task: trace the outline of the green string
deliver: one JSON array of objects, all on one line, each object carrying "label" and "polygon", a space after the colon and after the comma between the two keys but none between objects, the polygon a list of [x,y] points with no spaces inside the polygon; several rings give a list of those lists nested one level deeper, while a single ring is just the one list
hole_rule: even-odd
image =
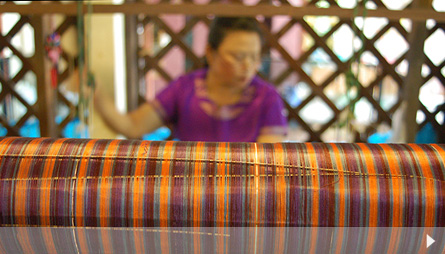
[{"label": "green string", "polygon": [[87,67],[88,65],[87,72],[87,84],[90,88],[94,89],[95,85],[95,82],[94,75],[92,74],[90,66],[91,66],[91,57],[90,53],[91,45],[91,36],[89,32],[91,32],[91,19],[93,8],[91,2],[88,2],[87,7],[87,12],[88,12],[86,25],[88,29],[87,29],[86,33],[87,45],[86,51],[87,61]]},{"label": "green string", "polygon": [[[363,22],[362,31],[359,37],[362,44],[360,49],[356,52],[353,46],[353,54],[351,58],[350,64],[345,74],[346,78],[346,86],[347,90],[346,95],[349,107],[347,116],[345,121],[340,123],[340,128],[346,125],[349,126],[352,120],[355,119],[355,107],[359,96],[359,92],[361,87],[359,79],[360,69],[360,58],[364,51],[365,47],[365,36],[363,31],[365,26],[365,19],[367,15],[367,11],[366,4],[368,0],[363,0],[363,14],[362,12]],[[355,18],[358,17],[359,13],[360,0],[357,0],[356,6],[355,6],[352,19],[353,29],[354,35],[352,39],[352,46],[354,43],[355,35],[360,33],[357,25],[355,25]],[[355,74],[352,69],[353,63],[357,63],[357,69]],[[352,92],[352,88],[356,88],[357,93],[353,99]]]},{"label": "green string", "polygon": [[[87,46],[86,50],[87,62],[87,85],[89,88],[88,101],[87,99],[85,103],[85,107],[88,111],[88,114],[85,120],[86,124],[88,120],[88,125],[91,129],[92,125],[92,114],[90,106],[90,99],[92,95],[91,92],[93,92],[95,87],[95,79],[93,74],[91,71],[91,51],[90,51],[92,43],[91,42],[91,20],[93,7],[91,2],[88,2],[87,7],[87,21],[86,25],[87,29],[86,34]],[[85,135],[86,137],[86,132]]]},{"label": "green string", "polygon": [[[91,39],[89,33],[87,32],[91,30],[91,21],[92,7],[91,2],[87,2],[87,15],[86,22],[84,22],[83,7],[84,6],[83,1],[79,1],[77,5],[77,18],[78,36],[79,58],[78,56],[79,90],[78,115],[80,121],[82,125],[81,127],[82,137],[87,137],[87,129],[85,126],[90,115],[88,111],[89,107],[89,99],[85,97],[85,93],[83,85],[85,81],[88,87],[94,88],[94,77],[90,70],[90,55]],[[84,70],[87,75],[84,81]],[[87,29],[84,29],[86,25]]]}]

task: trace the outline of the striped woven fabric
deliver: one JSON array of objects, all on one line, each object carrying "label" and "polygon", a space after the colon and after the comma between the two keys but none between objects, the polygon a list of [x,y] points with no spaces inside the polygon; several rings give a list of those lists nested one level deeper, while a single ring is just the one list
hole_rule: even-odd
[{"label": "striped woven fabric", "polygon": [[125,140],[2,138],[0,142],[0,226],[121,227],[276,227],[314,226],[345,227],[445,227],[445,145],[385,144],[377,145],[363,144],[289,143],[266,144],[248,143],[162,142]]},{"label": "striped woven fabric", "polygon": [[[0,227],[0,254],[40,253],[44,254],[53,253],[114,253],[118,254],[139,253],[200,253],[207,254],[216,253],[241,254],[252,253],[260,254],[283,253],[378,253],[402,253],[406,254],[415,253],[443,253],[445,244],[445,228],[395,227],[302,227],[239,227],[221,228],[217,227],[207,228],[196,227],[180,228],[120,228],[96,227],[92,228],[78,227]],[[425,240],[427,234],[437,241],[427,250]]]}]

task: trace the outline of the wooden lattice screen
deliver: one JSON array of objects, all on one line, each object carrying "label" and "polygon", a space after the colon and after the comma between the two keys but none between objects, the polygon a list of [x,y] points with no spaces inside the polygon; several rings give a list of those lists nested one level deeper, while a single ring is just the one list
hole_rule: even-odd
[{"label": "wooden lattice screen", "polygon": [[[37,120],[39,125],[37,129],[40,133],[35,133],[32,135],[58,137],[62,137],[63,129],[73,120],[77,113],[77,103],[72,100],[68,99],[60,87],[56,89],[50,88],[49,83],[49,78],[48,61],[43,50],[46,37],[52,32],[56,32],[62,37],[67,30],[72,27],[76,27],[77,19],[75,16],[64,16],[58,26],[51,32],[48,28],[48,20],[41,16],[21,15],[19,19],[6,34],[1,33],[0,40],[0,57],[2,60],[2,72],[0,78],[1,87],[0,100],[2,104],[2,111],[0,114],[0,124],[8,131],[3,135],[12,136],[20,136],[24,133],[20,130],[36,120]],[[60,84],[66,81],[70,75],[74,75],[74,70],[77,63],[78,56],[71,56],[62,49],[58,79],[58,83]],[[13,45],[13,41],[18,34],[27,25],[33,32],[35,38],[27,38],[32,40],[34,45],[34,50],[33,54],[29,56],[25,56],[21,49]],[[19,92],[16,88],[20,82],[25,82],[25,75],[30,75],[36,78],[26,79],[26,83],[33,87],[26,92]],[[19,67],[18,72],[12,73],[9,67],[10,63],[14,57]],[[33,101],[29,99],[34,92],[37,96],[37,100]],[[7,108],[18,107],[19,111],[13,112]],[[9,57],[5,57],[7,50],[12,52]],[[61,115],[58,111],[64,109],[65,113]],[[15,106],[11,103],[15,101]]]},{"label": "wooden lattice screen", "polygon": [[[357,54],[341,60],[333,51],[332,36],[340,29],[350,29],[358,38],[363,37],[363,52],[376,61],[372,76],[365,82],[361,79],[351,102],[364,101],[371,106],[375,114],[368,125],[358,127],[351,124],[355,139],[350,141],[362,142],[383,123],[391,125],[393,115],[400,106],[403,99],[407,72],[400,70],[402,65],[406,64],[409,51],[404,52],[393,61],[389,62],[378,46],[379,42],[388,31],[395,33],[407,43],[410,42],[410,25],[406,25],[401,21],[386,20],[379,30],[369,36],[350,18],[335,18],[328,29],[323,32],[317,31],[306,16],[293,18],[289,16],[285,24],[274,30],[270,28],[274,18],[266,17],[259,17],[267,42],[265,50],[265,63],[274,61],[271,56],[278,57],[281,67],[278,72],[272,73],[264,67],[259,74],[274,84],[280,89],[288,84],[289,78],[298,86],[305,86],[309,92],[296,104],[289,102],[284,91],[283,95],[289,114],[289,120],[296,123],[305,136],[297,141],[332,141],[326,134],[344,123],[344,116],[348,108],[347,104],[332,97],[327,91],[337,87],[346,93],[345,77],[349,70],[357,68],[353,61]],[[43,34],[40,16],[33,17],[22,15],[19,21],[8,33],[0,36],[0,53],[7,48],[24,63],[20,71],[12,77],[2,76],[0,80],[2,87],[0,102],[4,101],[8,96],[12,96],[21,102],[26,108],[26,112],[16,123],[8,122],[3,111],[0,116],[0,122],[7,130],[7,135],[20,135],[19,130],[32,115],[39,119],[42,135],[51,136],[62,136],[62,130],[75,116],[77,106],[64,95],[62,91],[57,90],[58,101],[69,109],[69,113],[57,124],[53,131],[44,123],[49,122],[45,109],[45,97],[48,93],[41,87],[44,81],[45,72],[38,65],[37,61],[43,62],[43,53],[36,53],[32,58],[23,56],[10,42],[24,24],[31,24],[35,31],[35,49],[42,45]],[[155,72],[158,78],[166,83],[175,78],[170,74],[161,63],[163,58],[171,52],[179,49],[185,57],[184,71],[203,67],[203,56],[194,52],[190,39],[191,33],[195,27],[210,24],[211,17],[203,15],[197,16],[184,15],[184,26],[178,30],[172,28],[162,15],[132,13],[126,16],[128,22],[132,17],[136,20],[126,33],[133,36],[129,40],[138,43],[136,29],[147,28],[144,35],[162,32],[169,37],[168,43],[155,50],[146,48],[139,44],[138,50],[127,51],[127,59],[134,59],[138,77],[129,84],[129,90],[138,87],[139,80],[145,80],[149,73]],[[425,54],[424,70],[421,82],[423,86],[433,79],[439,82],[445,91],[445,59],[431,60],[431,55]],[[419,110],[424,117],[419,124],[419,129],[430,123],[443,141],[445,132],[444,123],[440,118],[444,109],[427,107],[421,99]],[[14,90],[14,86],[24,77],[27,72],[34,72],[36,76],[36,87],[39,99],[35,105],[28,104],[24,96]],[[311,42],[295,57],[279,40],[295,27]],[[305,118],[303,113],[314,101],[323,104],[330,118],[320,123],[313,124]],[[315,52],[322,52],[332,68],[320,76],[308,71],[305,66],[312,62]],[[385,82],[397,90],[398,96],[390,105],[382,106],[379,96]],[[445,30],[445,23],[430,21],[427,30],[426,41],[435,34],[443,34]],[[307,3],[301,1],[300,5],[343,7],[334,0],[314,0]],[[67,29],[76,24],[76,17],[67,16],[57,29],[62,36]],[[384,0],[369,0],[368,5],[378,10],[389,10]],[[72,74],[67,65],[58,78],[61,83]],[[284,5],[293,5],[285,0],[275,2],[261,1],[257,4]],[[76,62],[77,57],[73,57],[63,54],[65,62]],[[139,93],[139,102],[143,102],[145,94]],[[411,4],[407,4],[406,9],[411,8]],[[133,108],[137,105],[131,104],[129,108]]]},{"label": "wooden lattice screen", "polygon": [[[357,90],[357,95],[352,98],[351,103],[356,103],[364,98],[371,106],[376,115],[368,125],[358,127],[352,124],[347,127],[353,134],[353,139],[348,141],[363,142],[382,124],[392,125],[392,115],[402,104],[406,73],[401,73],[398,69],[407,59],[408,49],[393,62],[389,62],[376,45],[388,31],[395,32],[407,43],[409,43],[409,32],[401,21],[388,21],[371,37],[367,37],[363,34],[362,27],[358,27],[352,19],[338,18],[325,33],[319,33],[308,20],[304,18],[291,18],[278,31],[270,31],[271,18],[259,19],[267,41],[266,50],[266,57],[272,50],[279,54],[281,60],[286,66],[280,73],[272,75],[261,70],[259,75],[279,87],[286,85],[286,80],[294,74],[297,78],[297,85],[302,84],[310,88],[309,94],[297,105],[290,105],[284,97],[289,114],[289,121],[296,121],[300,128],[307,134],[302,141],[333,141],[322,135],[330,129],[338,129],[345,121],[344,115],[347,115],[348,105],[343,105],[327,95],[326,88],[339,82],[344,83],[340,87],[346,94],[345,75],[356,67],[353,63],[357,58],[358,52],[362,52],[373,57],[377,62],[372,80],[365,84],[360,78]],[[186,57],[186,71],[203,66],[203,57],[195,54],[189,40],[191,31],[199,23],[209,25],[210,21],[208,17],[187,16],[183,27],[179,32],[175,32],[168,25],[162,17],[149,15],[139,15],[139,27],[151,27],[148,33],[157,33],[161,31],[170,37],[169,43],[151,54],[144,53],[139,60],[145,63],[139,70],[140,78],[150,72],[155,72],[159,78],[168,82],[175,78],[170,75],[161,64],[161,59],[174,48],[180,49]],[[341,59],[335,54],[329,41],[334,33],[345,26],[354,32],[358,38],[363,37],[362,49],[357,50],[356,54],[347,59]],[[301,28],[306,35],[311,38],[313,44],[305,50],[297,57],[293,57],[279,40],[294,26]],[[313,53],[319,50],[323,51],[335,68],[327,75],[321,79],[308,73],[304,68],[305,64],[309,62]],[[332,112],[331,117],[322,123],[312,124],[302,117],[301,111],[315,100],[325,105]],[[426,116],[419,125],[419,129],[430,122],[443,141],[445,131],[444,123],[438,121],[438,115],[442,109],[438,107],[431,111],[421,101],[419,110]],[[439,64],[435,64],[428,58],[431,56],[425,56],[425,68],[429,69],[429,73],[423,76],[422,86],[435,77],[445,87],[444,71],[445,59]],[[398,95],[395,101],[387,108],[382,107],[378,94],[382,87],[383,80],[388,80],[398,91]],[[444,23],[434,23],[433,27],[428,27],[427,38],[437,31],[444,31]],[[332,0],[327,1],[315,0],[308,3],[310,5],[326,4],[332,6],[340,7],[336,1]],[[372,2],[377,9],[389,9],[381,0],[367,1]],[[138,49],[138,52],[148,52],[143,47]],[[288,1],[284,0],[280,4],[291,5]],[[143,95],[139,99],[140,103],[144,100]],[[408,4],[406,8],[412,8]]]}]

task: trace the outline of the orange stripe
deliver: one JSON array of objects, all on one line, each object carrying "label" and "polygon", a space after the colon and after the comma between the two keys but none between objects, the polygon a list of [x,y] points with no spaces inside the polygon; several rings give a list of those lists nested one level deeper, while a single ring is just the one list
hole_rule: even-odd
[{"label": "orange stripe", "polygon": [[[192,215],[193,213],[193,226],[195,227],[199,227],[202,218],[201,217],[201,195],[202,185],[201,180],[202,172],[202,164],[198,162],[194,162],[194,174],[192,175],[197,176],[197,177],[193,179],[193,210]],[[198,146],[195,146],[195,156],[198,156],[202,154],[203,144],[204,143],[199,143]]]},{"label": "orange stripe", "polygon": [[[17,181],[15,188],[14,195],[14,199],[15,203],[14,212],[16,219],[16,224],[21,225],[26,225],[26,217],[27,213],[26,209],[27,199],[27,195],[30,191],[28,187],[28,180],[24,181]],[[34,160],[32,156],[26,156],[28,155],[34,155],[38,147],[38,144],[44,139],[34,139],[22,148],[25,150],[21,153],[26,157],[20,159],[19,167],[16,178],[21,179],[28,178],[29,174],[30,166]]]},{"label": "orange stripe", "polygon": [[[250,152],[252,157],[250,162],[256,163],[252,165],[254,166],[247,165],[247,169],[245,172],[246,176],[241,173],[245,179],[245,184],[242,184],[243,188],[243,193],[248,201],[247,207],[244,208],[246,213],[252,217],[247,216],[247,220],[251,223],[246,225],[250,227],[256,226],[260,223],[265,223],[259,218],[263,218],[260,213],[262,212],[260,201],[260,199],[258,196],[258,213],[256,213],[256,195],[255,182],[259,168],[257,164],[261,161],[260,156],[261,158],[261,151],[262,143],[250,143],[251,147],[250,148]],[[241,182],[244,178],[240,178]],[[260,195],[259,190],[257,195]],[[243,217],[242,221],[246,220]],[[251,178],[253,174],[254,178]]]},{"label": "orange stripe", "polygon": [[[277,199],[276,214],[278,215],[276,219],[277,226],[281,227],[286,225],[286,193],[287,187],[284,174],[285,174],[285,170],[283,166],[279,166],[276,170],[276,201]],[[282,144],[278,143],[274,145],[274,151],[275,163],[279,165],[285,165],[283,150]]]},{"label": "orange stripe", "polygon": [[435,150],[439,153],[439,157],[441,158],[445,158],[445,150],[440,146],[436,144],[430,144],[434,149],[435,147]]},{"label": "orange stripe", "polygon": [[52,180],[50,179],[43,179],[40,181],[39,192],[39,209],[40,225],[43,226],[49,226],[50,224],[50,193]]},{"label": "orange stripe", "polygon": [[[261,200],[260,196],[261,194],[259,188],[259,182],[257,182],[259,179],[258,175],[260,174],[260,168],[258,164],[256,164],[252,167],[248,167],[247,174],[246,182],[247,186],[242,188],[246,190],[245,194],[248,201],[247,207],[245,207],[245,211],[248,213],[247,220],[251,223],[246,226],[257,226],[260,224],[265,222],[260,220],[261,217],[259,213],[263,209],[260,209],[260,200]],[[255,163],[262,161],[260,157],[262,153],[261,150],[262,144],[257,144],[253,143],[252,145],[254,160]],[[258,201],[258,207],[256,206]],[[245,220],[243,217],[243,221]]]},{"label": "orange stripe", "polygon": [[[136,178],[134,182],[133,197],[133,227],[142,227],[142,221],[144,216],[143,211],[143,206],[144,184],[144,180]],[[150,141],[142,141],[137,152],[137,156],[135,174],[136,177],[145,175],[146,160],[142,158],[146,158],[150,155],[148,153],[148,149],[150,146]]]},{"label": "orange stripe", "polygon": [[[266,227],[256,227],[257,231],[258,229],[258,234],[257,249],[257,253],[266,253],[265,249],[264,248],[265,235],[264,230],[265,232]],[[267,230],[271,230],[273,228],[269,227],[271,228],[267,228]],[[288,253],[290,252],[289,250]]]},{"label": "orange stripe", "polygon": [[[215,250],[217,250],[217,253],[225,253],[224,251],[227,247],[227,242],[229,241],[225,241],[225,237],[224,234],[228,233],[223,231],[226,228],[220,227],[215,227],[214,230],[215,233],[218,234],[216,243]],[[227,253],[227,250],[226,251]]]},{"label": "orange stripe", "polygon": [[[368,227],[378,227],[378,214],[379,190],[376,177],[372,176],[367,178],[369,185],[368,195],[369,203],[369,216]],[[365,159],[366,167],[368,174],[372,175],[376,174],[373,156],[369,148],[366,144],[360,143],[358,145],[361,149]]]},{"label": "orange stripe", "polygon": [[[402,180],[398,177],[393,177],[388,180],[392,182],[391,192],[390,192],[393,197],[393,201],[392,203],[393,207],[392,220],[392,227],[401,227],[403,224],[403,204],[404,200],[402,194],[403,196],[403,187]],[[383,149],[387,162],[388,162],[391,175],[402,175],[402,173],[398,163],[400,161],[397,156],[393,148],[388,145],[384,144],[379,144]],[[398,236],[397,232],[391,232],[391,234],[388,249],[388,253],[394,253],[395,251]]]},{"label": "orange stripe", "polygon": [[22,226],[26,224],[26,194],[28,190],[29,192],[27,185],[28,181],[17,181],[15,188],[14,198],[15,202],[14,216],[16,220],[15,224]]},{"label": "orange stripe", "polygon": [[[338,231],[336,232],[337,238],[335,252],[337,254],[341,254],[342,252],[342,242],[343,244],[344,237],[342,237],[340,236],[344,236],[344,227],[340,226],[339,228],[338,226]],[[332,144],[333,147],[337,145],[333,144]],[[334,249],[333,246],[331,246],[331,249]],[[341,216],[340,218],[342,218]]]},{"label": "orange stripe", "polygon": [[85,195],[86,179],[78,179],[76,185],[75,189],[76,193],[76,208],[75,218],[76,226],[78,227],[85,226],[84,221],[84,205]]},{"label": "orange stripe", "polygon": [[319,174],[316,155],[315,150],[312,144],[310,143],[306,143],[307,153],[308,157],[309,155],[310,163],[311,170],[311,174],[313,174],[312,179],[313,196],[312,203],[312,222],[315,223],[311,225],[314,227],[317,227],[319,223],[319,183],[318,174]]},{"label": "orange stripe", "polygon": [[112,253],[115,251],[112,249],[111,236],[110,237],[111,230],[108,228],[102,228],[100,229],[101,243],[105,254],[106,253]]},{"label": "orange stripe", "polygon": [[[159,207],[160,205],[160,227],[168,227],[168,198],[169,179],[165,176],[169,176],[170,172],[170,160],[162,161],[161,175],[164,176],[161,178],[159,198],[160,202]],[[169,253],[169,236],[170,236],[168,232],[160,232],[161,248],[161,253]],[[168,156],[169,159],[173,157],[172,153],[173,153],[172,149],[174,142],[170,141],[165,143],[163,153],[161,158]]]},{"label": "orange stripe", "polygon": [[144,240],[144,235],[143,231],[133,230],[133,235],[135,246],[135,253],[148,253],[148,251],[144,249],[144,244],[145,238]]},{"label": "orange stripe", "polygon": [[[310,253],[315,253],[317,240],[317,228],[316,228],[319,224],[319,189],[318,174],[318,170],[311,169],[312,180],[312,206],[311,213],[312,211],[312,216],[311,220],[313,224],[311,225],[314,230],[311,230],[311,236]],[[310,162],[310,168],[318,168],[316,157],[315,149],[311,143],[305,143]]]},{"label": "orange stripe", "polygon": [[[343,156],[339,151],[338,146],[335,144],[330,144],[333,150],[333,152],[335,159],[335,165],[334,169],[336,169],[340,172],[338,173],[339,181],[339,188],[335,190],[338,192],[339,200],[339,208],[338,212],[339,214],[338,216],[339,220],[338,219],[339,234],[337,235],[342,235],[343,229],[340,227],[344,227],[345,217],[345,208],[346,210],[345,201],[346,203],[345,198],[346,194],[345,189],[345,181],[348,179],[344,177],[344,170],[342,158],[344,158],[344,154]],[[341,253],[342,247],[343,238],[341,237],[337,237],[336,245],[336,249],[335,253],[337,253],[337,254]]]},{"label": "orange stripe", "polygon": [[107,146],[105,151],[105,155],[104,162],[102,170],[102,177],[112,176],[112,171],[115,160],[114,158],[111,158],[116,156],[118,151],[118,146],[121,141],[122,140],[112,140]]},{"label": "orange stripe", "polygon": [[[265,195],[266,197],[267,188],[260,188],[267,185],[266,177],[262,179],[258,176],[266,174],[266,167],[256,165],[254,166],[249,166],[247,174],[250,175],[255,175],[258,180],[258,193],[256,193],[256,186],[254,186],[253,191],[249,191],[248,195],[251,196],[254,201],[252,204],[256,206],[256,202],[258,202],[258,207],[253,207],[253,211],[259,210],[253,214],[255,216],[254,221],[254,225],[264,225],[266,221],[266,202]],[[253,157],[254,162],[261,164],[266,162],[265,154],[264,149],[264,144],[256,143],[257,150],[256,151],[257,153],[255,155],[255,145],[253,142],[251,150]],[[255,183],[252,181],[248,181],[250,182]]]},{"label": "orange stripe", "polygon": [[387,253],[397,253],[398,248],[398,244],[401,237],[401,228],[399,227],[393,227],[390,232],[391,234],[391,235],[387,250]]},{"label": "orange stripe", "polygon": [[[434,228],[424,228],[423,230],[421,238],[420,236],[421,242],[421,246],[418,250],[417,254],[423,254],[432,253],[434,252],[428,249],[430,248],[425,248],[426,244],[427,234],[431,236],[434,232]],[[444,253],[443,251],[442,254]],[[434,247],[433,245],[432,247]]]},{"label": "orange stripe", "polygon": [[79,170],[77,176],[78,177],[86,177],[87,173],[90,156],[92,155],[94,146],[97,140],[90,140],[89,142],[85,144],[85,146],[80,163]]},{"label": "orange stripe", "polygon": [[[39,205],[40,226],[50,226],[50,195],[51,185],[52,179],[45,179],[40,182],[39,193],[40,207]],[[45,163],[42,175],[42,178],[51,178],[54,168],[56,158],[49,158],[44,160]],[[51,145],[47,155],[58,155],[61,147],[63,143],[66,139],[56,139]]]},{"label": "orange stripe", "polygon": [[[393,197],[392,206],[393,204],[392,225],[394,227],[401,227],[403,224],[403,195],[403,189],[402,180],[398,177],[393,177],[389,179],[392,183],[391,191],[390,192]],[[393,148],[388,145],[384,144],[380,144],[381,148],[382,147],[392,175],[402,175],[399,165],[399,160]],[[401,232],[395,231],[397,232],[391,232],[391,236],[389,240],[388,253],[393,253],[396,251],[398,235]]]},{"label": "orange stripe", "polygon": [[340,152],[336,144],[331,144],[335,158],[336,168],[339,172],[338,176],[339,178],[339,187],[337,191],[338,191],[339,195],[339,214],[338,219],[339,217],[338,225],[339,227],[343,227],[345,223],[345,208],[346,210],[345,201],[346,203],[345,198],[346,194],[345,189],[345,181],[348,179],[344,177],[343,170],[344,172],[344,170],[342,158],[344,158],[344,155],[340,153]]},{"label": "orange stripe", "polygon": [[132,184],[133,188],[132,193],[133,197],[132,202],[133,200],[133,227],[142,227],[143,225],[143,220],[144,216],[143,209],[143,205],[144,199],[143,201],[144,193],[144,182],[145,182],[144,178],[136,178],[132,180],[130,180],[134,183]]},{"label": "orange stripe", "polygon": [[[4,138],[0,139],[0,154],[3,155],[5,154],[7,150],[11,148],[10,145],[13,141],[19,138],[20,137],[6,137],[8,138]],[[5,157],[6,156],[0,156],[0,165]]]},{"label": "orange stripe", "polygon": [[77,174],[78,179],[76,185],[76,206],[75,208],[76,226],[84,226],[84,208],[85,192],[86,180],[81,178],[86,177],[90,157],[93,151],[94,145],[97,140],[90,140],[85,146],[80,163],[79,170]]},{"label": "orange stripe", "polygon": [[[192,200],[189,202],[192,206],[192,219],[193,227],[196,227],[192,230],[197,231],[197,227],[201,226],[200,225],[200,200],[200,193],[201,187],[200,183],[201,169],[201,163],[197,162],[193,163],[194,167],[193,171],[193,175],[199,177],[193,178],[191,179],[192,183],[190,185],[192,186],[191,189],[193,192],[192,196]],[[200,247],[200,238],[195,235],[193,235],[193,239],[192,239],[195,250],[199,249]],[[191,154],[197,156],[201,154],[201,153],[197,151],[200,150],[198,146],[195,146],[193,150],[192,148]]]},{"label": "orange stripe", "polygon": [[47,253],[57,253],[56,250],[56,248],[54,244],[54,241],[52,233],[51,228],[45,227],[39,227],[42,231],[44,237],[43,238],[44,240]]},{"label": "orange stripe", "polygon": [[[404,204],[403,195],[403,187],[401,179],[397,177],[393,177],[389,179],[392,183],[392,189],[390,192],[393,197],[393,207],[392,222],[393,220],[392,227],[401,227],[403,224],[402,219],[403,221],[403,202]],[[399,166],[399,161],[396,157],[396,155],[393,148],[386,144],[381,144],[385,157],[389,165],[389,168],[392,175],[401,175],[402,173]]]},{"label": "orange stripe", "polygon": [[[445,158],[445,150],[440,146],[436,144],[429,144],[437,151],[435,152],[439,153],[438,157],[441,158],[442,158],[442,162],[443,162],[443,158]],[[434,198],[436,198],[435,196]],[[434,193],[435,195],[435,192]],[[434,212],[434,209],[433,210]]]},{"label": "orange stripe", "polygon": [[411,149],[416,153],[420,166],[420,168],[424,177],[429,178],[424,180],[425,188],[423,194],[424,199],[425,197],[425,220],[423,226],[428,227],[434,227],[435,212],[435,208],[436,192],[434,181],[428,179],[433,179],[434,175],[426,153],[422,148],[414,144],[410,144]]},{"label": "orange stripe", "polygon": [[[45,178],[50,178],[54,169],[55,160],[57,160],[53,158],[49,158],[51,159],[46,159],[45,162],[44,170],[42,174],[42,177]],[[47,153],[47,155],[53,155],[51,156],[58,155],[62,145],[67,139],[58,139],[53,142],[52,142],[49,150]]]},{"label": "orange stripe", "polygon": [[77,243],[76,247],[77,246],[79,253],[89,253],[86,236],[85,232],[87,229],[79,227],[76,227]]},{"label": "orange stripe", "polygon": [[[259,244],[255,242],[256,238],[254,237],[256,236],[258,232],[258,228],[256,227],[249,227],[248,230],[249,231],[248,235],[251,236],[255,236],[253,237],[248,237],[248,240],[245,249],[250,250],[255,250],[255,244]],[[253,252],[251,252],[255,254],[257,253]],[[277,251],[276,253],[278,253]]]},{"label": "orange stripe", "polygon": [[[163,177],[161,178],[160,191],[159,196],[160,194],[160,226],[163,227],[167,227],[168,225],[168,206],[169,198],[168,194],[169,186],[169,180],[171,180],[167,177],[170,175],[170,160],[166,160],[162,162],[162,170],[161,174]],[[174,155],[171,154],[173,153],[172,149],[174,142],[170,141],[165,143],[163,155],[164,157],[167,156],[170,158]]]},{"label": "orange stripe", "polygon": [[34,161],[34,158],[31,156],[34,155],[37,150],[39,143],[41,143],[44,139],[42,138],[38,138],[40,139],[32,139],[28,144],[24,145],[24,151],[20,154],[26,156],[20,159],[20,161],[19,167],[16,178],[25,178],[29,177],[29,172],[31,163]]},{"label": "orange stripe", "polygon": [[0,150],[3,152],[8,148],[9,144],[13,142],[15,140],[21,138],[19,137],[4,137],[0,138],[0,147],[4,150]]},{"label": "orange stripe", "polygon": [[32,254],[30,253],[35,253],[29,239],[29,228],[25,227],[16,227],[17,231],[16,239],[17,239],[20,244],[21,249],[25,252],[22,253]]},{"label": "orange stripe", "polygon": [[163,229],[160,233],[161,245],[161,253],[164,254],[164,253],[168,254],[169,252],[169,246],[170,242],[169,240],[170,236],[168,230],[166,233]]},{"label": "orange stripe", "polygon": [[[372,176],[367,178],[369,186],[367,199],[369,200],[369,210],[368,227],[374,227],[368,231],[368,235],[365,248],[366,252],[372,252],[374,245],[376,237],[376,233],[378,224],[378,212],[379,194],[379,190],[376,177]],[[365,161],[367,173],[371,175],[376,174],[374,162],[373,155],[371,151],[367,145],[362,143],[356,144],[359,146],[363,154]]]},{"label": "orange stripe", "polygon": [[[280,226],[278,227],[273,227],[273,229],[275,232],[274,239],[275,237],[275,245],[274,252],[277,253],[285,253],[284,251],[285,241],[284,241],[286,237],[284,230],[286,230],[286,227]],[[260,242],[257,244],[261,244]]]},{"label": "orange stripe", "polygon": [[[109,212],[111,208],[111,194],[112,180],[110,180],[105,178],[100,181],[99,200],[100,222],[100,226],[109,226]],[[115,161],[114,157],[117,155],[118,150],[118,146],[121,140],[112,140],[107,146],[104,156],[105,156],[102,171],[102,177],[107,177],[112,176],[113,168]]]},{"label": "orange stripe", "polygon": [[100,188],[98,191],[100,196],[99,197],[100,225],[97,226],[106,227],[110,226],[110,220],[109,222],[110,216],[111,202],[111,198],[112,184],[113,180],[105,178],[98,181],[100,181]]},{"label": "orange stripe", "polygon": [[[225,193],[227,191],[231,191],[226,189],[225,182],[226,184],[226,179],[222,177],[216,178],[217,180],[217,195],[218,193],[217,202],[217,227],[221,227],[228,226],[224,223],[229,221],[224,217],[226,208],[224,207]],[[222,157],[226,155],[227,154],[223,151],[225,150],[225,146],[221,143],[219,146],[218,153],[215,154],[219,157],[215,157],[215,159],[221,161],[225,161],[225,158]],[[225,168],[225,163],[221,163],[217,165],[217,169],[215,173],[218,175],[226,175]],[[230,171],[229,174],[231,173]]]},{"label": "orange stripe", "polygon": [[[200,229],[195,227],[193,228],[192,228],[193,246],[193,253],[198,254],[202,253],[201,252],[201,237],[199,233],[200,233]],[[183,252],[186,253],[188,253],[188,250],[187,250]]]}]

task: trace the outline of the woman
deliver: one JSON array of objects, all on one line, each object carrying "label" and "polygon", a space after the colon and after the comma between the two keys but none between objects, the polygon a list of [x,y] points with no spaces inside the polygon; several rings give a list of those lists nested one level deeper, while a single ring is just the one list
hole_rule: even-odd
[{"label": "woman", "polygon": [[263,142],[279,142],[284,140],[287,128],[287,123],[283,113],[283,104],[279,95],[271,85],[257,77],[256,73],[261,63],[261,55],[262,41],[261,32],[254,18],[215,18],[210,29],[206,51],[207,68],[195,71],[180,77],[174,81],[152,101],[144,104],[134,111],[127,114],[119,114],[113,105],[112,101],[101,95],[100,90],[95,93],[95,104],[98,111],[111,128],[129,138],[138,138],[145,134],[153,131],[165,124],[169,123],[174,126],[173,133],[175,138],[185,141]]}]

